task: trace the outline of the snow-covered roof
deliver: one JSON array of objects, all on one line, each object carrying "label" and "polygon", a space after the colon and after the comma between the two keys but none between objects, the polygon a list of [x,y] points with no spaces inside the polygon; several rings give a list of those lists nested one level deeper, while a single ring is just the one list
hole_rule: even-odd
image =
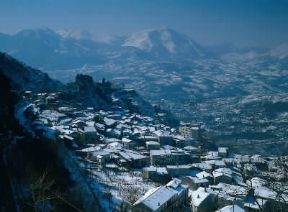
[{"label": "snow-covered roof", "polygon": [[172,180],[168,183],[167,182],[167,186],[171,187],[175,189],[181,184],[181,180],[177,178],[175,178]]},{"label": "snow-covered roof", "polygon": [[209,164],[203,162],[201,163],[194,163],[193,166],[200,168],[198,169],[207,170],[211,170],[212,168],[213,167]]},{"label": "snow-covered roof", "polygon": [[219,168],[215,170],[212,172],[212,173],[214,177],[223,176],[221,175],[231,176],[232,178],[232,173],[233,173],[231,169],[229,168]]},{"label": "snow-covered roof", "polygon": [[142,169],[148,171],[153,172],[157,172],[159,174],[163,175],[168,174],[166,167],[162,167],[148,166],[150,167],[146,167]]},{"label": "snow-covered roof", "polygon": [[105,138],[105,143],[119,142],[120,142],[122,141],[116,138]]},{"label": "snow-covered roof", "polygon": [[191,198],[191,202],[194,206],[198,207],[204,200],[210,196],[210,194],[204,190],[206,189],[202,187],[201,187],[199,188],[195,191],[192,191]]},{"label": "snow-covered roof", "polygon": [[186,187],[181,185],[181,180],[177,179],[174,179],[171,181],[165,186],[157,187],[159,188],[149,190],[146,194],[134,203],[134,206],[139,204],[141,203],[145,205],[145,206],[153,211],[155,211],[172,198],[179,193],[188,187]]},{"label": "snow-covered roof", "polygon": [[237,205],[230,205],[226,206],[216,211],[217,212],[244,212],[245,210],[239,206]]},{"label": "snow-covered roof", "polygon": [[97,129],[104,130],[105,129],[105,125],[104,125],[100,123],[96,123],[95,126]]},{"label": "snow-covered roof", "polygon": [[107,144],[107,148],[114,149],[122,149],[123,147],[124,146],[120,143],[116,141],[114,142],[110,142],[112,143]]},{"label": "snow-covered roof", "polygon": [[84,132],[91,133],[97,132],[96,128],[93,126],[85,126],[84,128]]},{"label": "snow-covered roof", "polygon": [[274,191],[266,187],[263,186],[255,188],[254,192],[255,196],[266,199],[276,199],[277,195],[278,194]]},{"label": "snow-covered roof", "polygon": [[201,172],[197,174],[196,173],[196,177],[200,179],[204,178],[213,177],[210,173],[203,171]]},{"label": "snow-covered roof", "polygon": [[150,150],[150,154],[151,156],[158,155],[162,155],[162,156],[166,155],[181,154],[187,154],[186,152],[178,150],[171,150],[165,149],[162,149],[158,150]]},{"label": "snow-covered roof", "polygon": [[207,160],[215,160],[221,158],[218,156],[218,152],[213,151],[209,151],[211,152],[208,152],[206,156],[202,157],[205,158]]},{"label": "snow-covered roof", "polygon": [[209,181],[205,178],[201,178],[189,176],[186,177],[189,178],[193,183],[198,184],[207,183],[208,185]]},{"label": "snow-covered roof", "polygon": [[87,152],[85,153],[92,152],[98,151],[102,148],[98,146],[95,146],[91,147],[85,148],[77,151],[82,152]]},{"label": "snow-covered roof", "polygon": [[123,157],[125,159],[129,161],[135,160],[144,159],[147,157],[135,151],[125,149],[121,151],[119,151],[119,155]]},{"label": "snow-covered roof", "polygon": [[155,211],[165,203],[178,193],[177,191],[172,188],[170,188],[165,186],[157,188],[155,191],[151,191],[146,197],[146,195],[139,199],[134,205],[136,205],[140,203],[144,204],[147,207],[152,210]]},{"label": "snow-covered roof", "polygon": [[219,147],[218,150],[219,153],[225,153],[226,154],[228,150],[228,148],[226,147]]},{"label": "snow-covered roof", "polygon": [[159,142],[153,141],[148,141],[147,140],[146,145],[160,145]]},{"label": "snow-covered roof", "polygon": [[74,141],[74,138],[68,135],[63,135],[59,137],[65,139],[72,141]]},{"label": "snow-covered roof", "polygon": [[46,118],[51,121],[57,121],[61,118],[66,117],[66,115],[55,110],[43,110],[40,116],[41,117]]},{"label": "snow-covered roof", "polygon": [[198,148],[193,146],[187,146],[183,148],[184,150],[191,151],[198,151]]},{"label": "snow-covered roof", "polygon": [[109,119],[111,118],[104,117],[104,122],[106,126],[111,126],[115,124],[117,122],[113,119]]},{"label": "snow-covered roof", "polygon": [[237,196],[246,196],[248,193],[248,188],[243,187],[235,185],[232,185],[224,183],[218,183],[220,184],[210,186],[211,189],[216,190],[225,194],[227,194],[234,197]]},{"label": "snow-covered roof", "polygon": [[110,155],[110,152],[105,150],[106,149],[102,150],[101,150],[93,152],[92,155],[95,157],[102,156],[106,156]]},{"label": "snow-covered roof", "polygon": [[268,183],[267,182],[267,181],[258,177],[254,177],[250,180],[248,180],[247,179],[246,184],[252,187],[253,188],[255,188],[263,186]]},{"label": "snow-covered roof", "polygon": [[94,121],[87,121],[86,124],[88,126],[94,127],[95,123]]},{"label": "snow-covered roof", "polygon": [[205,163],[213,165],[213,164],[219,167],[224,166],[222,167],[226,166],[226,165],[223,160],[207,160],[209,161],[205,161]]},{"label": "snow-covered roof", "polygon": [[132,141],[132,140],[124,137],[123,139],[122,137],[122,142],[125,143],[131,143]]}]

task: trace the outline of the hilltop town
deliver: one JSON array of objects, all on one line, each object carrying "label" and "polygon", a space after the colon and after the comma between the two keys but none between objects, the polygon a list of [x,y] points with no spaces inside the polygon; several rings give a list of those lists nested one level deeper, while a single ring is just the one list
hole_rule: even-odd
[{"label": "hilltop town", "polygon": [[[66,103],[61,97],[61,92],[53,93],[35,93],[26,90],[23,94],[23,101],[17,107],[16,116],[20,123],[34,137],[43,138],[60,144],[68,151],[71,162],[70,169],[80,169],[81,177],[95,196],[100,199],[106,210],[111,211],[221,211],[273,211],[287,211],[288,197],[287,188],[288,157],[264,157],[260,155],[242,155],[232,152],[228,147],[222,146],[210,149],[205,147],[204,129],[200,124],[182,123],[177,127],[172,127],[164,124],[160,121],[163,114],[159,113],[152,117],[131,111],[120,106],[99,109],[92,107],[83,108],[76,104]],[[111,96],[114,103],[120,100],[115,97]]]}]

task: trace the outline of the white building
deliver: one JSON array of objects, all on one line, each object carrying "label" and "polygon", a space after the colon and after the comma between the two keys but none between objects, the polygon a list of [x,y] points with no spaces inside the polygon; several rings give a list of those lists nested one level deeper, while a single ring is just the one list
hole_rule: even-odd
[{"label": "white building", "polygon": [[159,188],[149,190],[147,193],[133,204],[133,211],[139,212],[158,211],[156,212],[165,211],[172,211],[176,209],[180,209],[187,201],[188,197],[188,186],[182,185],[180,180],[176,178],[174,179],[164,186],[158,187]]}]

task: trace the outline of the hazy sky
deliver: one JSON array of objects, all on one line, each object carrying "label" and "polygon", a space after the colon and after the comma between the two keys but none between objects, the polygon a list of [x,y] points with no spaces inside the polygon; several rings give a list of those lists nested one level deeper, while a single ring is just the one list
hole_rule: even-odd
[{"label": "hazy sky", "polygon": [[225,43],[231,43],[242,46],[251,46],[260,45],[269,46],[284,42],[288,42],[288,0],[0,0],[0,31],[12,33],[26,28],[48,27],[54,29],[84,29],[92,31],[98,35],[121,34],[126,34],[131,32],[148,28],[154,28],[166,26],[188,34],[198,42],[205,45]]}]

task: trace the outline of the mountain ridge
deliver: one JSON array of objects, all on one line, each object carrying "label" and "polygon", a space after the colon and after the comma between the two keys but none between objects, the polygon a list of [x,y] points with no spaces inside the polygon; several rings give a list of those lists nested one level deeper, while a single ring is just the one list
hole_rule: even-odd
[{"label": "mountain ridge", "polygon": [[187,56],[191,55],[191,58],[199,58],[207,55],[203,47],[202,47],[194,41],[188,36],[177,32],[171,29],[167,28],[161,28],[159,29],[154,29],[146,30],[134,33],[125,40],[123,47],[132,47],[148,52],[156,54],[161,54],[167,55],[171,58],[178,56],[178,60],[185,55]]},{"label": "mountain ridge", "polygon": [[[170,29],[164,28],[156,29],[132,34],[131,36],[119,36],[115,37],[108,42],[100,41],[96,41],[89,32],[62,31],[55,31],[48,28],[41,28],[39,29],[28,29],[20,31],[14,35],[0,34],[0,51],[4,51],[20,60],[32,65],[33,66],[45,70],[66,69],[77,68],[81,67],[85,64],[92,65],[102,64],[115,59],[120,60],[134,59],[141,60],[188,61],[211,56],[204,48],[187,36]],[[143,46],[148,45],[148,49],[136,45],[140,38]]]},{"label": "mountain ridge", "polygon": [[36,69],[34,69],[18,61],[12,57],[5,53],[0,52],[0,71],[7,77],[11,80],[13,87],[22,91],[27,90],[31,90],[37,92],[41,92],[45,91],[56,90],[62,87],[62,83],[56,80],[50,78],[47,73],[44,73]]}]

